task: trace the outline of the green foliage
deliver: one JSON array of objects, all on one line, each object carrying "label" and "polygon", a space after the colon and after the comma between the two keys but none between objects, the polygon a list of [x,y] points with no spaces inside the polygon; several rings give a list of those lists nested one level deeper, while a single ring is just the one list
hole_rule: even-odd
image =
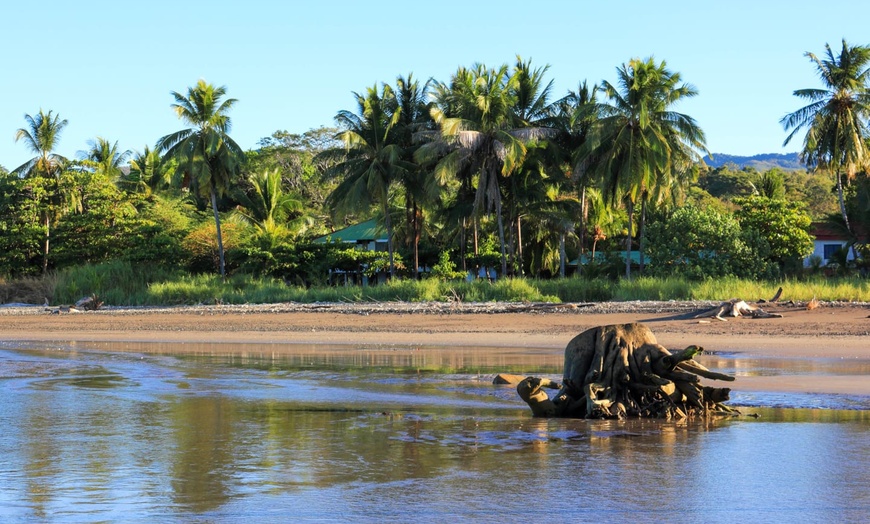
[{"label": "green foliage", "polygon": [[456,266],[452,259],[451,259],[449,251],[442,251],[439,256],[438,263],[432,267],[431,276],[432,278],[443,281],[461,279],[465,277],[467,273],[456,270]]},{"label": "green foliage", "polygon": [[769,246],[769,259],[783,267],[791,261],[799,260],[813,252],[813,240],[808,232],[812,221],[805,211],[805,206],[801,203],[759,196],[752,196],[733,200],[742,207],[737,211],[737,218],[744,230],[753,230],[759,233]]},{"label": "green foliage", "polygon": [[38,274],[41,270],[42,255],[40,243],[44,240],[45,232],[40,222],[37,203],[32,197],[31,182],[7,173],[0,176],[0,276],[19,277]]},{"label": "green foliage", "polygon": [[141,224],[135,208],[122,192],[102,173],[66,170],[60,177],[60,189],[66,196],[68,202],[74,203],[74,208],[60,217],[55,224],[53,235],[55,246],[50,259],[55,268],[61,268],[84,263],[96,263],[108,260],[125,258],[138,229]]},{"label": "green foliage", "polygon": [[53,292],[49,298],[54,304],[71,304],[83,297],[95,294],[107,305],[146,305],[167,304],[153,301],[148,289],[152,283],[176,280],[179,273],[165,269],[159,265],[117,260],[99,264],[87,264],[66,268],[57,272]]},{"label": "green foliage", "polygon": [[711,210],[703,210],[690,206],[675,211],[670,217],[649,225],[648,235],[649,243],[647,253],[650,258],[650,272],[658,276],[677,275],[692,279],[715,278],[734,276],[752,279],[764,276],[769,270],[765,261],[768,249],[758,236],[743,232],[738,222],[731,216]]},{"label": "green foliage", "polygon": [[556,297],[562,302],[578,302],[607,301],[613,298],[614,291],[618,286],[615,280],[596,278],[589,278],[585,277],[574,277],[563,279],[541,280],[534,281],[543,295]]},{"label": "green foliage", "polygon": [[238,100],[232,98],[221,100],[226,94],[226,87],[217,87],[200,80],[195,87],[188,88],[187,95],[173,92],[175,102],[172,106],[179,118],[192,127],[165,136],[158,140],[157,149],[165,153],[166,158],[177,160],[179,167],[186,175],[188,186],[192,192],[210,200],[214,218],[219,274],[225,276],[225,254],[217,198],[228,193],[237,181],[241,166],[246,158],[243,151],[228,134],[231,127],[231,121],[228,113]]}]

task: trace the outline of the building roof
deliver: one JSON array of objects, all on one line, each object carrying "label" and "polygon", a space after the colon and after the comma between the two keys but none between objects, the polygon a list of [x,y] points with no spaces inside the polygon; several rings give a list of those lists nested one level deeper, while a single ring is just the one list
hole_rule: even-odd
[{"label": "building roof", "polygon": [[323,243],[330,241],[352,243],[376,241],[387,241],[387,236],[385,228],[378,224],[376,219],[370,219],[370,220],[346,227],[329,234],[314,239],[313,242],[318,243]]},{"label": "building roof", "polygon": [[[589,261],[589,257],[585,254],[580,257],[569,262],[568,263],[569,266],[578,266],[578,261],[585,266]],[[640,264],[640,252],[636,250],[629,251],[629,257],[632,263],[632,264]],[[600,263],[604,261],[608,253],[597,251],[595,254],[595,261]],[[625,250],[620,251],[615,251],[614,254],[618,255],[624,264],[625,261]],[[649,263],[649,256],[645,254],[644,259],[647,264]]]},{"label": "building roof", "polygon": [[[810,233],[817,241],[835,241],[846,242],[850,240],[850,235],[846,234],[842,229],[834,225],[823,222],[812,222]],[[856,235],[859,241],[866,242],[868,238],[867,232],[863,231],[859,228]]]}]

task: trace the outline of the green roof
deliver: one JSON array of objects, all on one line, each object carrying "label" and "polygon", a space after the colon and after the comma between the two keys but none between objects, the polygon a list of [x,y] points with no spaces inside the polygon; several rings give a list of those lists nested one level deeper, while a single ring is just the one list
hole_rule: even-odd
[{"label": "green roof", "polygon": [[[628,253],[632,264],[640,264],[640,251],[633,250]],[[569,266],[577,266],[578,262],[585,265],[590,261],[585,254],[580,257],[569,262],[568,263]],[[597,250],[595,254],[595,262],[603,262],[608,254]],[[613,253],[617,254],[624,263],[625,259],[625,250],[621,251],[616,251]],[[645,262],[649,264],[649,256],[645,254],[644,258]]]},{"label": "green roof", "polygon": [[378,224],[376,219],[371,219],[364,222],[349,226],[343,229],[338,230],[330,234],[312,240],[317,243],[324,243],[328,241],[346,242],[351,243],[379,240],[386,240],[387,236],[386,231],[383,227]]}]

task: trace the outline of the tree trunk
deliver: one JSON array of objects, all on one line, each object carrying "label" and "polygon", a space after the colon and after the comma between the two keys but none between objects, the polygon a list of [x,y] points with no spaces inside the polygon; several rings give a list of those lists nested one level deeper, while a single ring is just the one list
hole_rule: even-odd
[{"label": "tree trunk", "polygon": [[[565,243],[566,233],[564,229],[560,233],[560,245],[559,249],[560,251],[560,278],[566,278],[566,254]],[[579,260],[578,265],[579,267]]]},{"label": "tree trunk", "polygon": [[462,217],[460,222],[459,243],[460,254],[462,262],[462,269],[467,272],[467,255],[466,236],[466,232],[467,226],[465,217]]},{"label": "tree trunk", "polygon": [[507,275],[507,262],[505,246],[505,240],[502,210],[501,198],[499,197],[496,205],[497,221],[500,245],[501,257],[502,278]]},{"label": "tree trunk", "polygon": [[642,203],[641,216],[638,230],[639,242],[639,274],[643,275],[645,266],[644,257],[644,246],[645,224],[647,198],[645,195],[642,199]]},{"label": "tree trunk", "polygon": [[45,222],[45,228],[44,251],[43,265],[42,270],[43,274],[47,273],[49,251],[50,245],[50,217],[46,213]]},{"label": "tree trunk", "polygon": [[394,278],[395,274],[393,243],[393,239],[391,219],[389,211],[388,201],[384,206],[384,220],[387,231],[388,239],[387,238],[389,263],[389,269],[390,279]]},{"label": "tree trunk", "polygon": [[415,201],[417,200],[412,200],[411,208],[412,210],[412,215],[413,245],[414,267],[414,272],[415,280],[419,280],[420,277],[419,272],[419,243],[421,235],[421,212]]},{"label": "tree trunk", "polygon": [[475,256],[479,255],[479,220],[477,216],[474,216],[473,225],[473,247]]},{"label": "tree trunk", "polygon": [[222,279],[226,280],[225,263],[225,258],[222,237],[222,232],[220,219],[217,204],[217,196],[213,184],[210,189],[210,198],[212,206],[216,228],[216,237],[218,246],[219,262],[219,270]]},{"label": "tree trunk", "polygon": [[522,242],[521,227],[521,215],[518,214],[516,224],[517,232],[516,236],[517,248],[517,263],[516,274],[521,277],[524,273],[523,265],[524,267],[523,254]]},{"label": "tree trunk", "polygon": [[582,270],[583,264],[580,262],[585,250],[585,244],[587,216],[586,188],[583,186],[580,193],[580,213],[579,236],[579,242],[580,246],[578,260],[578,273],[582,274]]},{"label": "tree trunk", "polygon": [[631,261],[630,256],[632,241],[632,232],[633,203],[629,197],[627,200],[627,210],[628,220],[626,246],[626,278],[630,280],[631,278]]},{"label": "tree trunk", "polygon": [[[852,230],[845,204],[844,193],[841,174],[838,166],[836,173],[837,188],[838,202],[843,220],[848,233],[850,237],[854,236]],[[858,254],[856,244],[852,243],[851,249],[854,259],[858,260]]]}]

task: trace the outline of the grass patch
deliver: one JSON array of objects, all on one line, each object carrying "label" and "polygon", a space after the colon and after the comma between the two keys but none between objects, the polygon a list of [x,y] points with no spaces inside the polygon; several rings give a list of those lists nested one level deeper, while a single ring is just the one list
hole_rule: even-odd
[{"label": "grass patch", "polygon": [[870,280],[858,278],[834,278],[816,277],[775,281],[756,281],[728,278],[694,281],[676,277],[661,278],[637,277],[631,280],[586,279],[581,277],[547,280],[508,278],[491,283],[485,280],[464,280],[444,281],[429,279],[420,281],[397,279],[375,286],[344,286],[307,288],[290,285],[276,279],[236,275],[225,281],[214,275],[193,275],[162,270],[157,267],[119,261],[71,268],[43,277],[0,282],[0,301],[41,304],[47,297],[52,304],[70,304],[85,296],[96,294],[109,306],[271,303],[292,302],[449,302],[571,302],[700,300],[721,301],[737,298],[749,301],[772,298],[780,286],[784,289],[780,300],[810,301],[814,298],[824,301],[870,302]]}]

